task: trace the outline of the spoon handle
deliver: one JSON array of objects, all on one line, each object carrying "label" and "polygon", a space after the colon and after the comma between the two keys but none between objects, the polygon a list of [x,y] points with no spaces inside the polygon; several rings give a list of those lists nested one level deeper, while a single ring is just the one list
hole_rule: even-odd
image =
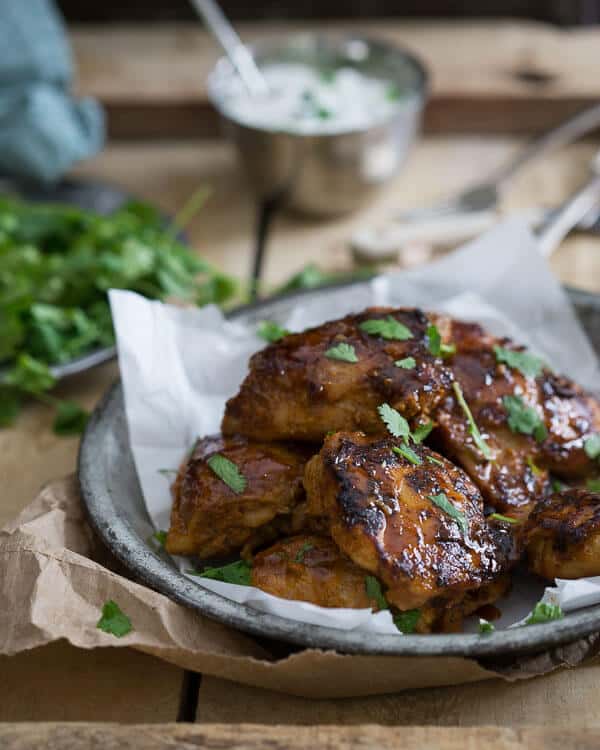
[{"label": "spoon handle", "polygon": [[263,75],[258,68],[249,50],[242,42],[239,36],[218,5],[214,0],[191,0],[192,4],[222,48],[235,68],[244,84],[251,95],[264,95],[268,93],[268,85]]}]

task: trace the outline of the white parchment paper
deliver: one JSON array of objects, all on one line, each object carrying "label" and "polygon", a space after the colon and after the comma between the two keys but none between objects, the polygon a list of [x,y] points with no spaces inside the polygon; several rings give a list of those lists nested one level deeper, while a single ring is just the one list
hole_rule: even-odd
[{"label": "white parchment paper", "polygon": [[[132,451],[148,511],[157,529],[168,529],[171,500],[169,485],[171,478],[160,471],[177,468],[197,437],[218,432],[226,400],[236,392],[245,375],[250,355],[265,345],[252,328],[225,320],[218,308],[184,309],[151,301],[128,291],[112,290],[110,294]],[[597,389],[600,379],[596,357],[560,285],[536,250],[535,240],[524,222],[507,220],[477,240],[433,264],[408,271],[384,275],[358,287],[327,292],[316,302],[299,300],[286,320],[276,321],[295,332],[373,305],[415,306],[446,312],[462,319],[477,320],[495,334],[511,336],[545,358],[553,368],[572,377],[589,389]],[[331,609],[280,599],[256,589],[195,577],[197,584],[249,606],[294,620],[368,632],[398,633],[388,612],[373,613],[369,610]],[[524,576],[499,606],[503,615],[497,626],[504,627],[521,621],[543,594],[543,586]],[[600,577],[575,581],[561,581],[545,595],[559,602],[565,611],[600,602]],[[188,560],[175,560],[183,572],[190,567]]]}]

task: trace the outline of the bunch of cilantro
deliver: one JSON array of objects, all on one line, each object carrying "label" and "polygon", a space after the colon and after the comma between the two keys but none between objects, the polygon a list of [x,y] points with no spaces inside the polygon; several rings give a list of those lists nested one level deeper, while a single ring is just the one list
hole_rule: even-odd
[{"label": "bunch of cilantro", "polygon": [[67,362],[96,348],[109,346],[115,341],[106,292],[111,288],[129,289],[154,299],[174,299],[191,304],[223,303],[235,293],[235,283],[196,256],[175,238],[175,229],[165,229],[164,221],[153,207],[139,202],[130,202],[108,217],[70,206],[33,204],[3,197],[0,201],[0,426],[9,425],[16,417],[24,398],[37,397],[57,410],[53,429],[60,435],[80,432],[88,416],[76,403],[60,401],[49,394],[56,381],[51,371],[52,366]]}]

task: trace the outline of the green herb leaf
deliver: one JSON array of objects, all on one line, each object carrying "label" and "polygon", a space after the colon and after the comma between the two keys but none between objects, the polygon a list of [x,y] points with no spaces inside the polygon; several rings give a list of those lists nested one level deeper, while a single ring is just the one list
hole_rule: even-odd
[{"label": "green herb leaf", "polygon": [[444,463],[440,460],[432,456],[429,455],[425,458],[431,463],[437,465],[441,467],[444,467]]},{"label": "green herb leaf", "polygon": [[364,321],[359,325],[359,329],[370,335],[377,336],[387,340],[398,340],[403,341],[413,338],[412,332],[403,324],[398,321],[389,314],[385,319],[371,319]]},{"label": "green herb leaf", "polygon": [[494,632],[495,626],[490,622],[483,618],[479,618],[479,634],[486,634]]},{"label": "green herb leaf", "polygon": [[497,362],[506,364],[510,367],[519,371],[524,375],[528,377],[536,377],[540,374],[544,367],[544,363],[541,359],[526,351],[516,351],[495,345],[494,350]]},{"label": "green herb leaf", "polygon": [[597,479],[588,479],[586,482],[586,488],[592,492],[599,492],[600,494],[600,478],[595,478]]},{"label": "green herb leaf", "polygon": [[492,453],[489,447],[483,438],[476,424],[471,411],[464,397],[460,384],[456,380],[453,384],[453,389],[459,405],[463,411],[467,419],[470,434],[475,444],[479,449],[483,455],[488,461],[492,461]]},{"label": "green herb leaf", "polygon": [[258,324],[257,335],[264,340],[270,343],[273,343],[290,334],[291,332],[273,321],[263,320]]},{"label": "green herb leaf", "polygon": [[314,545],[307,542],[302,545],[302,547],[298,551],[294,559],[295,563],[303,563],[305,554],[314,548]]},{"label": "green herb leaf", "polygon": [[410,448],[407,443],[404,443],[400,446],[393,446],[392,451],[398,455],[400,455],[411,463],[415,465],[420,465],[422,461],[412,448]]},{"label": "green herb leaf", "polygon": [[220,454],[214,454],[207,459],[207,463],[210,469],[228,486],[237,494],[243,493],[247,486],[247,482],[245,478],[240,472],[236,464]]},{"label": "green herb leaf", "polygon": [[244,561],[240,560],[220,567],[208,567],[201,571],[197,571],[191,570],[187,571],[189,574],[234,584],[247,586],[251,585],[251,565]]},{"label": "green herb leaf", "polygon": [[465,538],[468,534],[468,522],[466,516],[451,503],[445,493],[442,492],[436,495],[431,495],[427,497],[438,507],[453,519],[459,526]]},{"label": "green herb leaf", "polygon": [[354,346],[341,341],[340,343],[328,349],[325,353],[326,358],[352,363],[358,362],[358,360]]},{"label": "green herb leaf", "polygon": [[404,634],[410,634],[414,632],[421,615],[419,608],[396,613],[393,617],[394,623],[398,630]]},{"label": "green herb leaf", "polygon": [[23,353],[18,356],[15,366],[5,375],[4,384],[21,390],[31,394],[39,394],[52,388],[56,381],[49,368],[45,363],[39,361],[27,354]]},{"label": "green herb leaf", "polygon": [[368,598],[375,601],[379,610],[383,610],[390,609],[382,590],[380,583],[376,577],[369,575],[365,577],[365,589]]},{"label": "green herb leaf", "polygon": [[567,485],[559,480],[555,479],[551,480],[551,485],[553,492],[560,492],[567,488]]},{"label": "green herb leaf", "polygon": [[487,520],[494,520],[511,524],[516,525],[522,523],[520,520],[510,517],[497,513],[493,513],[487,516]]},{"label": "green herb leaf", "polygon": [[85,428],[89,418],[89,413],[76,403],[71,401],[60,401],[57,405],[57,411],[53,426],[54,432],[59,435],[70,435],[81,434]]},{"label": "green herb leaf", "polygon": [[96,626],[100,630],[120,638],[132,631],[132,625],[131,621],[127,615],[123,613],[118,604],[112,600],[108,600],[103,606],[102,611],[102,615]]},{"label": "green herb leaf", "polygon": [[441,335],[438,329],[434,324],[430,324],[427,329],[426,334],[428,341],[428,347],[430,352],[435,356],[448,357],[456,352],[456,348],[455,344],[443,344],[442,342]]},{"label": "green herb leaf", "polygon": [[509,395],[503,397],[502,401],[508,415],[508,424],[511,430],[522,434],[533,435],[537,442],[542,442],[548,435],[546,426],[534,408],[527,406],[521,397],[517,395]]},{"label": "green herb leaf", "polygon": [[410,427],[406,419],[388,404],[384,403],[378,407],[378,412],[382,420],[385,424],[388,430],[394,437],[408,440],[410,433]]},{"label": "green herb leaf", "polygon": [[593,460],[597,459],[600,455],[600,434],[594,434],[585,439],[584,444],[584,449],[586,454],[589,458]]},{"label": "green herb leaf", "polygon": [[429,435],[434,427],[434,423],[431,421],[420,425],[416,428],[412,434],[412,439],[414,443],[421,444]]},{"label": "green herb leaf", "polygon": [[538,602],[535,606],[532,612],[525,622],[525,625],[539,624],[561,619],[565,616],[564,615],[560,606],[542,602]]},{"label": "green herb leaf", "polygon": [[164,548],[166,543],[167,537],[167,531],[162,530],[158,530],[152,534],[151,539],[157,543],[160,547]]},{"label": "green herb leaf", "polygon": [[414,369],[416,366],[416,360],[411,356],[395,361],[394,365],[402,369]]}]

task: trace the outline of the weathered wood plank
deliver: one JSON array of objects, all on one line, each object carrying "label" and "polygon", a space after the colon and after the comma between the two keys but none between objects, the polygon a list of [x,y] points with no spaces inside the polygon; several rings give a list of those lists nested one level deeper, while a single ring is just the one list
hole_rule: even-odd
[{"label": "weathered wood plank", "polygon": [[125,750],[142,747],[148,750],[159,750],[176,747],[202,748],[209,750],[301,750],[307,748],[327,748],[331,750],[364,750],[368,748],[414,750],[479,750],[483,747],[490,750],[563,750],[567,748],[582,750],[595,750],[600,742],[600,729],[587,729],[555,730],[538,727],[520,729],[481,727],[467,729],[419,727],[389,728],[370,725],[351,727],[326,726],[310,727],[290,727],[255,725],[226,726],[216,724],[203,726],[182,724],[125,726],[94,724],[9,724],[0,726],[0,745],[6,750],[32,750],[43,747],[49,750],[81,750],[99,746],[107,750]]},{"label": "weathered wood plank", "polygon": [[[431,98],[424,122],[428,133],[489,132],[529,133],[544,129],[597,100],[600,63],[597,53],[600,29],[559,30],[543,23],[509,21],[456,23],[409,22],[391,19],[355,22],[320,23],[318,29],[362,33],[381,37],[406,47],[423,59],[430,71]],[[217,134],[217,120],[206,99],[206,77],[219,53],[214,41],[196,24],[171,24],[158,26],[74,27],[71,34],[79,73],[78,91],[99,97],[108,109],[110,134],[116,137],[200,137]],[[250,42],[312,27],[299,23],[241,24],[241,35]]]}]

